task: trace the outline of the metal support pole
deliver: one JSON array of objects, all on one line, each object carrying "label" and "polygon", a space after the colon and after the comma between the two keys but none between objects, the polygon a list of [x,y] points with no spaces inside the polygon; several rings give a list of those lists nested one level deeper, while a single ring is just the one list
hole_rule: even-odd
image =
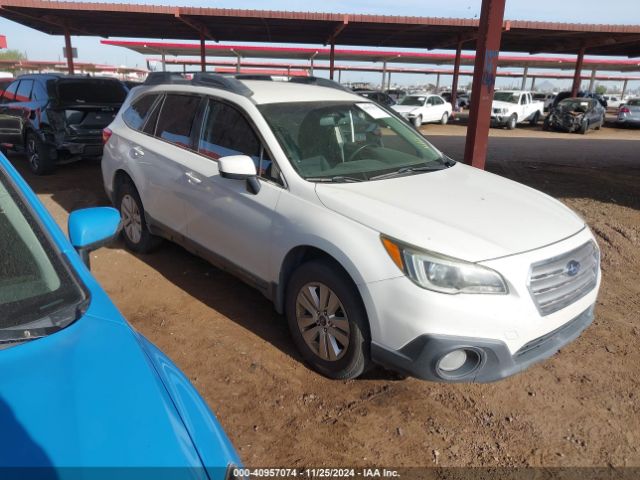
[{"label": "metal support pole", "polygon": [[577,96],[581,81],[581,74],[585,49],[584,47],[581,47],[578,53],[574,75],[571,92],[572,98]]},{"label": "metal support pole", "polygon": [[451,102],[455,112],[456,106],[457,94],[459,75],[460,66],[461,60],[461,53],[463,42],[458,40],[456,51],[456,55],[454,64],[453,81],[452,79]]},{"label": "metal support pole", "polygon": [[68,72],[71,76],[75,73],[73,57],[73,53],[70,34],[68,30],[65,30],[65,43],[66,55],[68,70]]},{"label": "metal support pole", "polygon": [[206,71],[206,64],[205,43],[205,37],[201,34],[200,41],[200,47],[201,67],[201,71],[204,72]]},{"label": "metal support pole", "polygon": [[338,71],[338,83],[341,83],[341,75],[342,71],[340,68]]},{"label": "metal support pole", "polygon": [[329,75],[331,80],[335,79],[334,78],[334,74],[335,54],[335,43],[332,39],[332,41],[330,45],[330,70]]},{"label": "metal support pole", "polygon": [[436,84],[435,89],[436,93],[437,93],[440,87],[440,73],[437,73],[436,76]]},{"label": "metal support pole", "polygon": [[595,81],[596,71],[594,68],[591,73],[588,91],[591,93],[593,90]]},{"label": "metal support pole", "polygon": [[492,104],[500,45],[505,4],[505,0],[483,0],[481,10],[477,39],[471,102],[465,148],[464,162],[481,169],[485,167],[488,138],[490,124],[491,104]]},{"label": "metal support pole", "polygon": [[532,77],[531,78],[531,85],[530,90],[533,92],[535,88],[536,77],[534,76]]},{"label": "metal support pole", "polygon": [[316,51],[315,52],[310,58],[310,75],[313,76],[314,76],[314,60],[317,55],[320,52]]},{"label": "metal support pole", "polygon": [[164,51],[162,51],[161,55],[162,71],[165,72],[166,70],[166,56]]},{"label": "metal support pole", "polygon": [[382,74],[382,78],[380,86],[380,91],[382,91],[384,90],[384,86],[386,81],[387,65],[386,61],[383,62]]},{"label": "metal support pole", "polygon": [[310,67],[310,75],[313,76],[314,76],[314,60],[315,59],[311,58]]},{"label": "metal support pole", "polygon": [[392,72],[390,70],[388,73],[388,77],[386,91],[387,91],[391,89],[391,76]]},{"label": "metal support pole", "polygon": [[183,64],[183,74],[186,74],[186,64]]},{"label": "metal support pole", "polygon": [[524,69],[522,81],[521,86],[521,90],[525,90],[528,73],[528,66],[525,66]]},{"label": "metal support pole", "polygon": [[626,92],[628,81],[628,79],[625,79],[623,83],[623,86],[620,99],[622,102],[624,99],[624,97]]}]

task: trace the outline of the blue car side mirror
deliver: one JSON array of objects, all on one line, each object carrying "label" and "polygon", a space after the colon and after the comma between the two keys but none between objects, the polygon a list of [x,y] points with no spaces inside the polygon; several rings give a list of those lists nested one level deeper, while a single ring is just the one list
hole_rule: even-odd
[{"label": "blue car side mirror", "polygon": [[89,253],[109,243],[115,239],[120,232],[121,226],[121,220],[119,212],[115,209],[110,207],[94,207],[85,209],[78,210],[71,213],[68,220],[68,233],[71,244],[76,249],[84,263],[89,267],[90,266]]}]

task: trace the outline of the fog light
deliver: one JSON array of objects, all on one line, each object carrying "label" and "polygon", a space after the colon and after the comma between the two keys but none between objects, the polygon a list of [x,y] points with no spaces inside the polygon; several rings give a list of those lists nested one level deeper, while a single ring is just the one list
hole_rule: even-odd
[{"label": "fog light", "polygon": [[455,350],[447,354],[441,358],[438,364],[439,369],[445,372],[452,372],[459,369],[464,365],[467,360],[467,352],[461,349],[459,350]]}]

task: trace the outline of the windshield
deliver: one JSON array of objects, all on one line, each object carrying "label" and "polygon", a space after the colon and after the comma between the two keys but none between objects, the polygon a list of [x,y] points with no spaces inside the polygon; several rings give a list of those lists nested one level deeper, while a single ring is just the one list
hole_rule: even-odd
[{"label": "windshield", "polygon": [[640,106],[640,99],[631,99],[633,100],[629,100],[627,103],[628,106]]},{"label": "windshield", "polygon": [[520,95],[512,92],[500,91],[494,93],[494,101],[501,101],[511,103],[515,103],[515,104],[519,103],[519,99]]},{"label": "windshield", "polygon": [[399,103],[399,105],[416,106],[420,106],[424,105],[426,98],[425,96],[405,96]]},{"label": "windshield", "polygon": [[66,79],[58,81],[58,86],[57,86],[59,102],[65,104],[89,104],[93,105],[98,104],[119,104],[123,103],[127,95],[126,87],[120,82],[115,80],[97,79]]},{"label": "windshield", "polygon": [[311,181],[325,181],[339,177],[344,180],[363,181],[405,168],[442,169],[449,165],[448,160],[407,123],[372,103],[330,102],[297,102],[260,105],[260,109],[294,168],[302,177]]},{"label": "windshield", "polygon": [[25,204],[0,170],[0,243],[2,250],[0,257],[0,349],[3,344],[28,340],[43,336],[65,327],[75,320],[85,302],[86,296],[60,258]]}]

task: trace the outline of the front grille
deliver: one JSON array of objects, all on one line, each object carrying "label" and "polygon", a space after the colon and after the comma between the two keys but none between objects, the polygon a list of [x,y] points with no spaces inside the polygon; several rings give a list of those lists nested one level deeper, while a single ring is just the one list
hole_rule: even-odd
[{"label": "front grille", "polygon": [[573,303],[584,296],[596,286],[599,269],[599,252],[594,242],[590,241],[580,247],[562,255],[533,264],[531,270],[528,285],[530,293],[541,315],[545,316],[557,311]]}]

